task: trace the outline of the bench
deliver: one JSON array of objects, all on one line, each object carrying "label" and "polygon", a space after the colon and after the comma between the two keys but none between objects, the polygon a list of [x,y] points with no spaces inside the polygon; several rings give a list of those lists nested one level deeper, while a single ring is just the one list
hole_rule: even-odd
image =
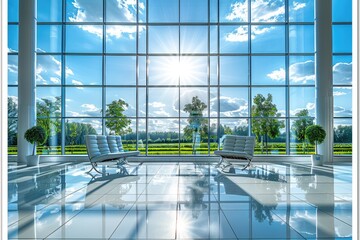
[{"label": "bench", "polygon": [[[231,162],[239,160],[248,160],[247,165],[241,170],[243,170],[249,167],[254,154],[255,141],[255,137],[251,136],[226,135],[224,139],[223,149],[214,151],[214,154],[222,157],[217,165],[223,169],[232,165]],[[224,161],[227,164],[223,165]],[[227,161],[223,159],[229,159]]]},{"label": "bench", "polygon": [[103,135],[86,135],[85,140],[87,151],[88,156],[92,167],[89,172],[93,169],[97,172],[102,173],[96,169],[98,162],[103,162],[107,161],[118,160],[118,161],[122,160],[122,163],[126,163],[126,158],[128,157],[135,156],[139,155],[140,151],[124,151],[121,139],[121,136],[111,135],[107,136]]}]

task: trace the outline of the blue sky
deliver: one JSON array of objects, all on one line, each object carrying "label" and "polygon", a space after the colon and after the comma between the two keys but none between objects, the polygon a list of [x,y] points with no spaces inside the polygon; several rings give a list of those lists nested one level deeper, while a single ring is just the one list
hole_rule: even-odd
[{"label": "blue sky", "polygon": [[[130,104],[126,114],[131,117],[136,117],[136,107],[140,117],[146,117],[146,73],[148,73],[148,106],[149,118],[165,117],[174,118],[187,116],[181,109],[195,94],[209,106],[204,112],[205,116],[217,117],[218,109],[220,117],[234,117],[232,125],[240,124],[236,118],[249,116],[249,90],[245,85],[252,84],[251,95],[271,93],[281,115],[285,118],[285,77],[288,73],[290,86],[289,113],[291,117],[305,107],[314,116],[314,33],[313,25],[300,22],[313,22],[314,17],[313,0],[289,0],[289,53],[289,72],[286,74],[285,47],[285,13],[284,0],[251,0],[251,19],[248,13],[248,0],[220,1],[218,17],[217,14],[217,1],[211,0],[208,12],[207,0],[181,0],[179,16],[178,0],[143,0],[139,1],[137,16],[136,0],[107,0],[104,20],[102,0],[66,0],[66,23],[66,36],[65,53],[74,53],[65,57],[65,72],[61,72],[61,41],[62,35],[61,24],[60,1],[38,0],[38,22],[55,22],[55,25],[38,25],[37,52],[51,54],[38,56],[37,71],[37,85],[53,85],[49,90],[38,90],[36,98],[50,98],[61,93],[60,86],[63,73],[66,85],[72,86],[65,89],[66,117],[95,117],[90,122],[99,130],[101,125],[97,117],[101,117],[102,95],[101,83],[103,75],[107,86],[104,91],[106,104],[120,97]],[[336,117],[348,117],[352,115],[351,98],[351,56],[343,55],[351,52],[351,25],[335,25],[333,29],[333,50],[337,55],[333,57],[334,84],[343,85],[334,88],[334,112]],[[333,20],[340,22],[351,21],[351,0],[333,0]],[[9,52],[18,52],[18,25],[9,25]],[[9,84],[17,84],[17,55],[9,55]],[[178,120],[155,119],[148,127],[155,131],[157,125],[169,130],[179,124]],[[16,9],[17,1],[9,1],[9,22],[19,21]],[[246,55],[228,56],[234,54],[247,54],[251,43],[251,53],[258,54],[251,57],[251,71],[249,71],[249,59]],[[139,75],[139,102],[136,106],[136,78],[137,70]],[[137,58],[140,67],[136,70],[136,47],[138,43],[138,54],[145,54]],[[103,72],[102,65],[102,51],[110,55],[105,57],[105,67]],[[10,87],[9,96],[17,98],[16,90]],[[211,23],[217,23],[217,18],[224,24],[207,26],[208,17]],[[195,23],[204,25],[177,25],[179,18],[182,23]],[[144,24],[147,18],[151,25],[147,29]],[[146,69],[146,51],[150,54]],[[208,53],[221,55],[207,58]],[[109,24],[105,27],[101,24],[105,19]],[[216,87],[218,83],[223,86],[218,91]],[[248,21],[260,24],[247,25]],[[145,45],[148,37],[148,49]],[[220,101],[220,109],[216,108]],[[137,18],[140,24],[136,25]],[[75,53],[86,54],[81,56]]]}]

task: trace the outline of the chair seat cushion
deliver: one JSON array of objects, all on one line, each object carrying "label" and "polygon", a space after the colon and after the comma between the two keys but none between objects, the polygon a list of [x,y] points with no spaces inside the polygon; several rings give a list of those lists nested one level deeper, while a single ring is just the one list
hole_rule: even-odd
[{"label": "chair seat cushion", "polygon": [[235,158],[244,159],[251,159],[254,157],[245,152],[234,151],[224,150],[217,150],[213,152],[215,153],[213,154],[221,156],[226,158],[227,157],[237,159]]},{"label": "chair seat cushion", "polygon": [[117,159],[133,156],[136,156],[140,154],[140,152],[138,151],[129,151],[127,152],[122,152],[112,153],[102,154],[94,157],[89,160],[92,162],[98,162]]}]

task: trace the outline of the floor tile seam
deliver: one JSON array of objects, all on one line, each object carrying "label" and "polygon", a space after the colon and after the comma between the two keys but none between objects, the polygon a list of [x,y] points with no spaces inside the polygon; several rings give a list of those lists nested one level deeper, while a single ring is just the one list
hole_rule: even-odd
[{"label": "floor tile seam", "polygon": [[180,208],[180,193],[179,195],[180,187],[180,165],[178,161],[177,166],[177,198],[176,209],[175,226],[175,239],[178,239],[178,234],[179,234],[178,230],[178,226],[179,214],[181,209]]},{"label": "floor tile seam", "polygon": [[108,239],[107,237],[108,240],[111,239],[111,238],[115,233],[120,226],[121,224],[127,216],[128,215],[130,211],[133,207],[135,204],[135,202],[127,211],[122,218],[114,230],[110,235]]},{"label": "floor tile seam", "polygon": [[[242,239],[238,237],[235,231],[230,223],[230,222],[225,213],[224,214],[224,210],[220,207],[222,206],[219,206],[219,212],[222,214],[231,230],[233,234],[237,239]],[[219,216],[220,217],[221,217],[220,213]]]},{"label": "floor tile seam", "polygon": [[289,228],[295,232],[301,237],[304,239],[306,239],[306,237],[305,237],[299,232],[289,224],[286,220],[285,218],[285,220],[279,215],[275,212],[273,211],[275,210],[270,210],[272,213],[273,214],[275,215],[285,223]]},{"label": "floor tile seam", "polygon": [[[345,224],[352,228],[352,224],[349,224],[339,218],[334,215],[336,214],[329,214],[328,212],[324,211],[323,211],[320,209],[317,210],[328,215],[332,217]],[[352,214],[351,215],[352,217]]]},{"label": "floor tile seam", "polygon": [[78,215],[83,212],[86,211],[86,208],[82,208],[84,209],[79,210],[79,212],[78,212],[71,217],[60,226],[53,231],[44,238],[42,239],[46,240],[44,239],[49,239],[49,235],[50,236],[57,231],[63,227],[65,227],[66,224],[73,219]]}]

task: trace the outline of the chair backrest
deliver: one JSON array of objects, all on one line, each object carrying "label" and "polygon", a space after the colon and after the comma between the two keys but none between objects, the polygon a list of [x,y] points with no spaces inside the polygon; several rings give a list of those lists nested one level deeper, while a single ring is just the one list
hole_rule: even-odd
[{"label": "chair backrest", "polygon": [[88,156],[91,158],[101,155],[112,153],[124,152],[122,142],[121,140],[121,136],[109,135],[111,136],[99,135],[85,135],[85,140]]},{"label": "chair backrest", "polygon": [[255,137],[253,136],[245,136],[231,135],[227,135],[225,138],[223,146],[223,150],[228,151],[246,152],[248,154],[253,156],[254,155],[255,141]]}]

